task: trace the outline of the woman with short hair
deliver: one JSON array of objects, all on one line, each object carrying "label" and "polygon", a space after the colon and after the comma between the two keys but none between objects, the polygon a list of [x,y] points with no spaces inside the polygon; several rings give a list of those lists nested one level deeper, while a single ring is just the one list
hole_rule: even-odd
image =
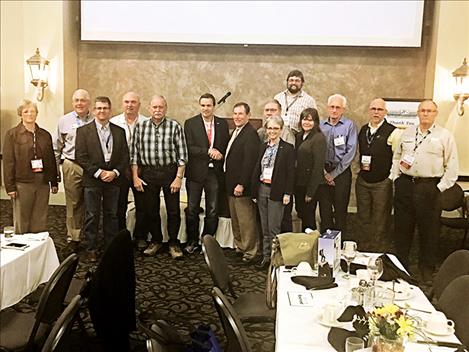
[{"label": "woman with short hair", "polygon": [[260,269],[266,269],[270,261],[272,239],[280,233],[282,219],[285,206],[292,201],[292,197],[294,185],[294,164],[295,156],[294,147],[280,138],[284,122],[281,117],[273,116],[266,121],[267,142],[262,144],[259,151],[258,160],[252,176],[253,197],[257,201],[261,223],[263,238],[262,254],[263,258],[257,266]]},{"label": "woman with short hair", "polygon": [[22,121],[15,127],[6,132],[3,148],[3,169],[5,189],[13,202],[13,215],[15,232],[20,234],[47,231],[47,214],[50,190],[54,193],[58,192],[57,169],[52,143],[52,138],[48,131],[39,127],[36,123],[38,111],[37,105],[29,100],[23,100],[17,108],[17,112]]}]

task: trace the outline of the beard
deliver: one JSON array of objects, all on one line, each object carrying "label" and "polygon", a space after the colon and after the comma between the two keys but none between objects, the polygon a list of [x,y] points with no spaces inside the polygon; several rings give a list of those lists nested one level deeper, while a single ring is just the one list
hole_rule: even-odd
[{"label": "beard", "polygon": [[294,84],[287,86],[287,90],[291,93],[294,94],[298,93],[301,89],[302,88],[296,85],[297,84]]}]

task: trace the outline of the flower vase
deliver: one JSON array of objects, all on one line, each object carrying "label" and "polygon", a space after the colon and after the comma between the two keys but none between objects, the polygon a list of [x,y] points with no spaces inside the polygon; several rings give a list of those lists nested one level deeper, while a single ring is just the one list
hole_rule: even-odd
[{"label": "flower vase", "polygon": [[388,339],[382,336],[377,336],[373,339],[372,346],[372,352],[404,352],[404,345],[403,340],[402,338],[394,339]]}]

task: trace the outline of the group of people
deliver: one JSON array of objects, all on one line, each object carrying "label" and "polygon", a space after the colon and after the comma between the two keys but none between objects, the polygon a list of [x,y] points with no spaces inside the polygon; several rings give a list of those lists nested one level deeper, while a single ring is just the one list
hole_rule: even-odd
[{"label": "group of people", "polygon": [[[201,235],[216,234],[221,207],[228,204],[236,249],[244,263],[264,268],[269,264],[272,237],[280,233],[292,231],[292,207],[294,203],[303,228],[316,229],[316,208],[319,203],[320,231],[337,228],[347,237],[347,212],[352,182],[351,166],[358,149],[360,169],[356,181],[356,196],[360,228],[376,238],[386,239],[389,218],[394,200],[395,240],[397,253],[403,264],[407,264],[415,226],[419,229],[420,243],[419,267],[427,280],[433,271],[439,231],[439,194],[454,185],[458,174],[458,161],[455,141],[449,131],[435,124],[438,109],[435,101],[423,100],[417,109],[419,125],[409,127],[403,132],[386,121],[386,102],[380,98],[373,99],[369,106],[369,122],[358,130],[354,122],[344,115],[348,100],[340,94],[332,94],[327,101],[327,117],[320,120],[314,99],[303,90],[304,77],[301,71],[293,70],[287,75],[286,88],[264,105],[264,126],[257,131],[249,122],[251,106],[244,102],[234,103],[232,119],[235,127],[231,134],[226,119],[215,116],[216,98],[208,92],[198,99],[200,113],[186,120],[183,126],[167,116],[167,101],[162,95],[152,96],[149,106],[150,119],[140,115],[140,97],[134,92],[125,93],[122,100],[123,113],[113,118],[109,97],[96,97],[92,111],[90,94],[81,88],[75,91],[72,98],[74,111],[60,118],[55,138],[36,124],[37,105],[25,100],[17,110],[22,122],[7,132],[4,145],[4,169],[6,190],[13,200],[16,232],[36,232],[45,230],[49,189],[56,193],[60,174],[58,165],[62,163],[67,215],[67,234],[70,246],[78,248],[81,232],[88,241],[89,260],[95,261],[100,212],[103,208],[103,234],[107,243],[119,229],[125,228],[129,188],[133,193],[136,211],[135,240],[141,242],[151,235],[143,254],[154,255],[162,248],[163,239],[160,215],[160,193],[162,189],[166,207],[170,254],[174,259],[184,256],[178,238],[181,219],[179,193],[185,176],[188,203],[185,211],[187,238],[185,252],[193,253],[198,249]],[[199,231],[202,191],[205,195],[203,231]]]}]

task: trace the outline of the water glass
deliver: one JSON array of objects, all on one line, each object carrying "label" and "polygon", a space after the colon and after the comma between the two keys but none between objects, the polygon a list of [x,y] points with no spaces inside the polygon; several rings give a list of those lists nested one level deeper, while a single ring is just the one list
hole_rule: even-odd
[{"label": "water glass", "polygon": [[344,241],[343,244],[342,256],[344,257],[347,263],[347,273],[343,275],[343,278],[349,279],[350,277],[350,265],[354,258],[356,257],[357,253],[357,243],[352,241]]},{"label": "water glass", "polygon": [[371,257],[367,265],[367,269],[369,274],[372,281],[373,302],[376,295],[376,281],[380,278],[383,273],[383,262],[381,258],[379,257]]},{"label": "water glass", "polygon": [[364,348],[365,347],[365,343],[364,340],[358,337],[348,337],[346,338],[345,347],[345,352],[351,352],[359,350]]},{"label": "water glass", "polygon": [[13,237],[14,233],[15,233],[15,229],[14,226],[5,226],[4,229],[4,236],[5,238],[9,238]]}]

